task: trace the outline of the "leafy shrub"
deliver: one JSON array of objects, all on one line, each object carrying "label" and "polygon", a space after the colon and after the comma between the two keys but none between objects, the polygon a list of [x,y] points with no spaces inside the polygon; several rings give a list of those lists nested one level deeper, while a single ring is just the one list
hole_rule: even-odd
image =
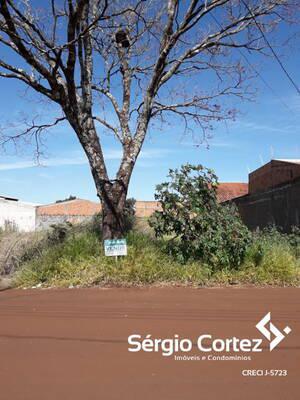
[{"label": "leafy shrub", "polygon": [[102,233],[102,213],[100,212],[94,215],[93,216],[89,224],[88,225],[88,230],[93,233],[94,233],[99,237],[101,237]]},{"label": "leafy shrub", "polygon": [[[136,220],[135,213],[135,206],[136,200],[132,198],[128,198],[126,202],[124,210],[124,233],[127,233],[132,230]],[[95,214],[92,219],[89,225],[89,229],[100,237],[101,237],[102,231],[102,213],[100,212],[96,214]]]},{"label": "leafy shrub", "polygon": [[136,220],[135,212],[135,208],[136,200],[133,198],[128,198],[126,201],[124,212],[124,228],[126,234],[132,230]]},{"label": "leafy shrub", "polygon": [[156,211],[149,220],[150,226],[154,228],[157,237],[168,236],[167,248],[169,252],[176,256],[180,261],[185,262],[189,259],[200,260],[217,268],[228,267],[238,267],[243,260],[246,250],[251,238],[250,232],[242,222],[234,206],[223,206],[217,203],[217,192],[218,180],[212,170],[188,164],[183,166],[178,170],[170,170],[168,176],[170,180],[157,186],[156,190],[155,199],[160,202],[163,211]]},{"label": "leafy shrub", "polygon": [[50,245],[54,245],[62,242],[66,239],[72,228],[72,224],[68,222],[64,223],[56,224],[51,225],[50,229],[47,233],[47,240],[49,244]]},{"label": "leafy shrub", "polygon": [[77,197],[73,195],[70,195],[68,198],[62,199],[57,200],[56,203],[61,203],[70,201],[78,199],[77,198]]}]

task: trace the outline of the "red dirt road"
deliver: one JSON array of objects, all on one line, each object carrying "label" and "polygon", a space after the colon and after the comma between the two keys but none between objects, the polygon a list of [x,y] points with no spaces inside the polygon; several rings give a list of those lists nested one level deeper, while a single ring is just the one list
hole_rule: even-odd
[{"label": "red dirt road", "polygon": [[[299,289],[286,288],[274,289],[215,289],[150,288],[144,289],[86,289],[52,290],[12,290],[0,293],[0,400],[46,400],[139,399],[172,400],[177,399],[280,400],[295,400],[300,398],[300,344],[300,302]],[[192,339],[195,345],[189,355],[204,355],[196,347],[198,336],[205,333],[211,334],[216,338],[263,338],[254,325],[270,310],[272,314],[272,323],[282,331],[288,324],[292,330],[275,350],[269,352],[269,342],[264,339],[262,353],[251,353],[252,361],[211,361],[205,360],[175,361],[174,356],[164,357],[160,354],[147,352],[128,353],[128,336],[135,333],[164,338],[178,335]],[[260,377],[242,376],[242,370],[275,370],[288,370],[288,376]],[[214,355],[223,353],[208,353]]]}]

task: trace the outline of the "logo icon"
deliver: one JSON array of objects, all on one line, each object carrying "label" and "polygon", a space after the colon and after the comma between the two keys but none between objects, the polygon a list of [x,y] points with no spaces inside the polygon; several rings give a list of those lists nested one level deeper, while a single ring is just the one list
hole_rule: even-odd
[{"label": "logo icon", "polygon": [[[269,312],[260,320],[256,326],[256,327],[270,342],[270,351],[272,351],[285,337],[285,336],[271,321],[271,312]],[[283,332],[287,335],[291,332],[291,328],[287,325],[283,330]],[[275,337],[271,340],[271,334]]]}]

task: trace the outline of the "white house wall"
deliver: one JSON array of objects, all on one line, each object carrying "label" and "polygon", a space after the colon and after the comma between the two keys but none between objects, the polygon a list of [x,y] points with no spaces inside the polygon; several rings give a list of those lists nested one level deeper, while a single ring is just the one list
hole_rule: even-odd
[{"label": "white house wall", "polygon": [[17,201],[15,201],[0,199],[0,227],[4,228],[8,220],[11,223],[16,225],[17,229],[20,231],[30,232],[35,230],[36,218],[36,207],[33,205],[24,203]]}]

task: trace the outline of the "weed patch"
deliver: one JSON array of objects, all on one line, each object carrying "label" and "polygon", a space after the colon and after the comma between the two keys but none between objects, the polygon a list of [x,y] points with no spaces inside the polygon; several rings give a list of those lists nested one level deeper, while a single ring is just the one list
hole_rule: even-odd
[{"label": "weed patch", "polygon": [[299,260],[292,246],[285,240],[275,240],[270,236],[265,235],[256,238],[248,249],[243,263],[236,269],[216,269],[208,264],[197,262],[180,263],[173,257],[165,252],[165,246],[163,240],[157,240],[143,233],[132,232],[127,235],[128,251],[128,257],[121,257],[116,261],[114,257],[105,257],[99,237],[93,232],[88,230],[80,232],[71,232],[62,243],[47,246],[34,255],[32,259],[26,260],[14,277],[15,285],[20,287],[45,286],[65,287],[74,286],[109,285],[140,285],[163,284],[175,284],[199,286],[220,285],[243,284],[268,285],[299,285],[300,279],[300,269]]}]

